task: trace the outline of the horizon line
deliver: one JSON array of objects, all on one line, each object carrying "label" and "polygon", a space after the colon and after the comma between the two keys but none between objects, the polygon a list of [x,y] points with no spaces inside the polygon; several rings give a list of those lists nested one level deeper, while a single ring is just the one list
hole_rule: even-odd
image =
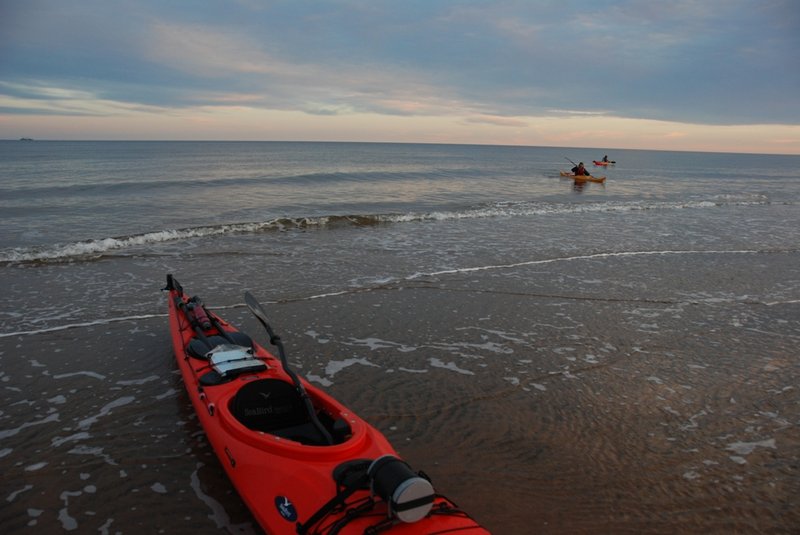
[{"label": "horizon line", "polygon": [[399,145],[420,145],[498,147],[521,148],[537,148],[579,150],[619,151],[639,151],[691,153],[756,155],[777,156],[800,156],[800,153],[762,152],[755,152],[724,150],[720,151],[698,150],[683,150],[667,149],[582,146],[509,144],[440,142],[427,141],[423,142],[399,141],[325,140],[280,140],[258,139],[58,139],[21,137],[0,139],[0,142],[89,142],[100,143],[104,142],[137,143],[277,143],[305,143]]}]

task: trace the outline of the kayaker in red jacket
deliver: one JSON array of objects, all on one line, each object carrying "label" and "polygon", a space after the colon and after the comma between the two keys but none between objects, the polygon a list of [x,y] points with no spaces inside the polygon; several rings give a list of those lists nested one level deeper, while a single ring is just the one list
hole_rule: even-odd
[{"label": "kayaker in red jacket", "polygon": [[576,176],[591,176],[589,172],[585,169],[584,164],[583,162],[579,162],[579,164],[571,169],[572,173]]}]

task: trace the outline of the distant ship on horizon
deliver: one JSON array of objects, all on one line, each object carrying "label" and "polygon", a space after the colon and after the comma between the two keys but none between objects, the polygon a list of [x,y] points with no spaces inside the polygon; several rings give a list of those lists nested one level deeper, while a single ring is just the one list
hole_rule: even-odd
[{"label": "distant ship on horizon", "polygon": [[33,138],[23,137],[18,141],[34,141]]}]

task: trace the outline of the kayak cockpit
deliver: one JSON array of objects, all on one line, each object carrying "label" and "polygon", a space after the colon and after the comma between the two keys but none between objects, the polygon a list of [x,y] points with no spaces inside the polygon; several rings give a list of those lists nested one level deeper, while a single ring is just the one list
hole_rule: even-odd
[{"label": "kayak cockpit", "polygon": [[[312,421],[300,394],[295,386],[281,379],[261,378],[242,386],[231,400],[229,407],[231,415],[248,429],[267,433],[306,445],[318,446],[331,445],[323,434]],[[342,444],[352,435],[351,427],[344,418],[334,418],[325,411],[316,411],[317,418],[333,440],[333,444]]]}]

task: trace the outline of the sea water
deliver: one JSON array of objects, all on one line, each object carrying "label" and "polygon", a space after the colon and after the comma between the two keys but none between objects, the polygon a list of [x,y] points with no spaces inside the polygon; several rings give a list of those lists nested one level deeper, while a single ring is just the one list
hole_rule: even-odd
[{"label": "sea water", "polygon": [[[204,532],[258,530],[222,472],[192,414],[171,352],[163,288],[165,273],[173,273],[189,292],[259,339],[261,329],[241,304],[245,289],[264,302],[297,370],[378,427],[413,466],[430,474],[435,485],[495,533],[768,531],[789,532],[800,524],[796,498],[800,493],[800,407],[798,347],[800,340],[800,156],[552,148],[361,143],[146,142],[8,142],[0,142],[0,380],[3,387],[0,433],[1,523],[15,533],[35,530],[113,532],[166,530]],[[605,184],[575,182],[558,174],[582,160]],[[603,169],[589,163],[607,153],[616,164]]]}]

